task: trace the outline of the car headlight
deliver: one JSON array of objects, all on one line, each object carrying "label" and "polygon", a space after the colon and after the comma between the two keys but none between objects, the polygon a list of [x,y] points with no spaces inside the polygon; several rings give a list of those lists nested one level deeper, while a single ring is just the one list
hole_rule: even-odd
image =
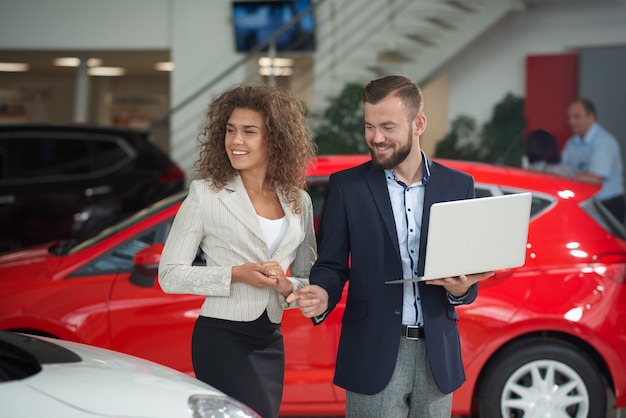
[{"label": "car headlight", "polygon": [[262,418],[258,414],[248,407],[234,399],[223,396],[219,396],[199,394],[190,395],[188,402],[190,412],[194,418]]}]

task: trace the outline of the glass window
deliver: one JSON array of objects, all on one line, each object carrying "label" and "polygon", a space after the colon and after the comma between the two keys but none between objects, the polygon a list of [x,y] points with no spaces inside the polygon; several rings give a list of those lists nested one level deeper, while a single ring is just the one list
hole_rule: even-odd
[{"label": "glass window", "polygon": [[316,183],[314,184],[310,184],[308,190],[307,190],[311,198],[312,202],[314,218],[317,222],[321,217],[323,211],[324,205],[328,191],[328,185],[325,183]]},{"label": "glass window", "polygon": [[[480,184],[475,186],[476,197],[479,198],[493,196],[510,194],[526,192],[526,190],[503,190],[500,186],[484,184]],[[554,199],[547,195],[541,195],[531,192],[532,196],[530,216],[531,219],[535,217],[540,213],[548,209],[554,204]]]},{"label": "glass window", "polygon": [[88,143],[80,141],[61,139],[35,138],[23,138],[19,140],[22,146],[21,160],[19,176],[23,178],[73,174],[81,174],[91,172],[91,161]]},{"label": "glass window", "polygon": [[493,194],[491,190],[487,188],[475,187],[475,193],[477,198],[488,197],[492,196]]},{"label": "glass window", "polygon": [[7,147],[6,140],[0,137],[0,180],[8,178],[9,163],[8,160],[9,160],[8,151]]},{"label": "glass window", "polygon": [[131,158],[132,151],[124,142],[114,137],[108,138],[101,136],[93,137],[70,134],[66,135],[55,134],[34,134],[30,133],[0,138],[0,167],[1,179],[32,179],[40,177],[47,178],[51,177],[83,175],[108,169]]},{"label": "glass window", "polygon": [[552,205],[553,201],[551,200],[540,197],[533,194],[531,204],[531,212],[530,217],[532,218],[541,212],[542,212]]},{"label": "glass window", "polygon": [[620,222],[614,216],[606,207],[602,202],[592,197],[581,204],[581,208],[586,212],[605,230],[612,235],[621,239],[626,240],[626,227]]},{"label": "glass window", "polygon": [[129,273],[133,266],[133,258],[138,251],[147,247],[157,242],[158,232],[164,226],[160,225],[143,232],[119,245],[112,250],[102,255],[93,261],[73,273],[70,277],[80,277],[106,274],[125,273]]},{"label": "glass window", "polygon": [[98,170],[109,168],[123,161],[128,158],[128,154],[120,147],[118,143],[110,141],[91,141],[96,149],[95,152],[98,157],[96,158]]}]

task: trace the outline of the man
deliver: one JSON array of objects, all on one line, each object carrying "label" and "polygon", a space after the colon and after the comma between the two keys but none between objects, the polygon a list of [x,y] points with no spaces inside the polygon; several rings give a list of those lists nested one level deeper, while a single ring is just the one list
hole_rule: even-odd
[{"label": "man", "polygon": [[595,195],[620,222],[624,223],[626,215],[626,204],[624,200],[623,169],[622,157],[619,145],[614,136],[596,122],[597,115],[594,104],[586,99],[578,99],[571,103],[568,109],[568,121],[574,135],[568,140],[563,150],[563,161],[573,173],[576,178],[602,183],[602,189]]},{"label": "man", "polygon": [[296,300],[302,312],[317,324],[323,321],[340,300],[345,283],[350,280],[338,352],[334,383],[347,390],[346,417],[450,417],[452,392],[465,381],[462,363],[455,305],[473,302],[477,295],[477,281],[492,274],[488,273],[433,280],[425,283],[384,284],[389,280],[423,275],[430,208],[434,202],[474,198],[474,182],[471,176],[431,161],[421,152],[419,140],[426,127],[422,95],[418,86],[405,77],[389,76],[368,83],[363,93],[366,140],[372,156],[372,162],[334,174],[329,181],[329,191],[318,237],[319,247],[318,258],[310,274],[310,285],[289,296],[288,301]]}]

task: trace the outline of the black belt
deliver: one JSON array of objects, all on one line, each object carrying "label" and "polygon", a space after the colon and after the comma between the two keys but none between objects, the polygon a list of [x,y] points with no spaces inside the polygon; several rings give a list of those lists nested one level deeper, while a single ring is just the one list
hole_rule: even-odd
[{"label": "black belt", "polygon": [[421,339],[425,338],[424,329],[423,327],[413,326],[402,325],[402,328],[401,335],[407,339],[412,340]]}]

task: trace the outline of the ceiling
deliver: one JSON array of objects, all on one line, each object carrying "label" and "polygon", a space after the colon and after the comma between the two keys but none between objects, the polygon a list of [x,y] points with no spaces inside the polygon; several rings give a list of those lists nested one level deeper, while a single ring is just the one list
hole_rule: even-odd
[{"label": "ceiling", "polygon": [[111,67],[125,67],[127,76],[158,76],[169,77],[168,72],[158,71],[154,67],[157,62],[165,62],[170,60],[170,50],[113,51],[109,50],[87,51],[65,50],[0,50],[0,62],[23,63],[29,64],[29,72],[43,74],[69,74],[76,70],[70,67],[59,67],[53,65],[53,59],[63,57],[74,57],[83,56],[89,58],[98,58],[102,60],[102,66]]}]

